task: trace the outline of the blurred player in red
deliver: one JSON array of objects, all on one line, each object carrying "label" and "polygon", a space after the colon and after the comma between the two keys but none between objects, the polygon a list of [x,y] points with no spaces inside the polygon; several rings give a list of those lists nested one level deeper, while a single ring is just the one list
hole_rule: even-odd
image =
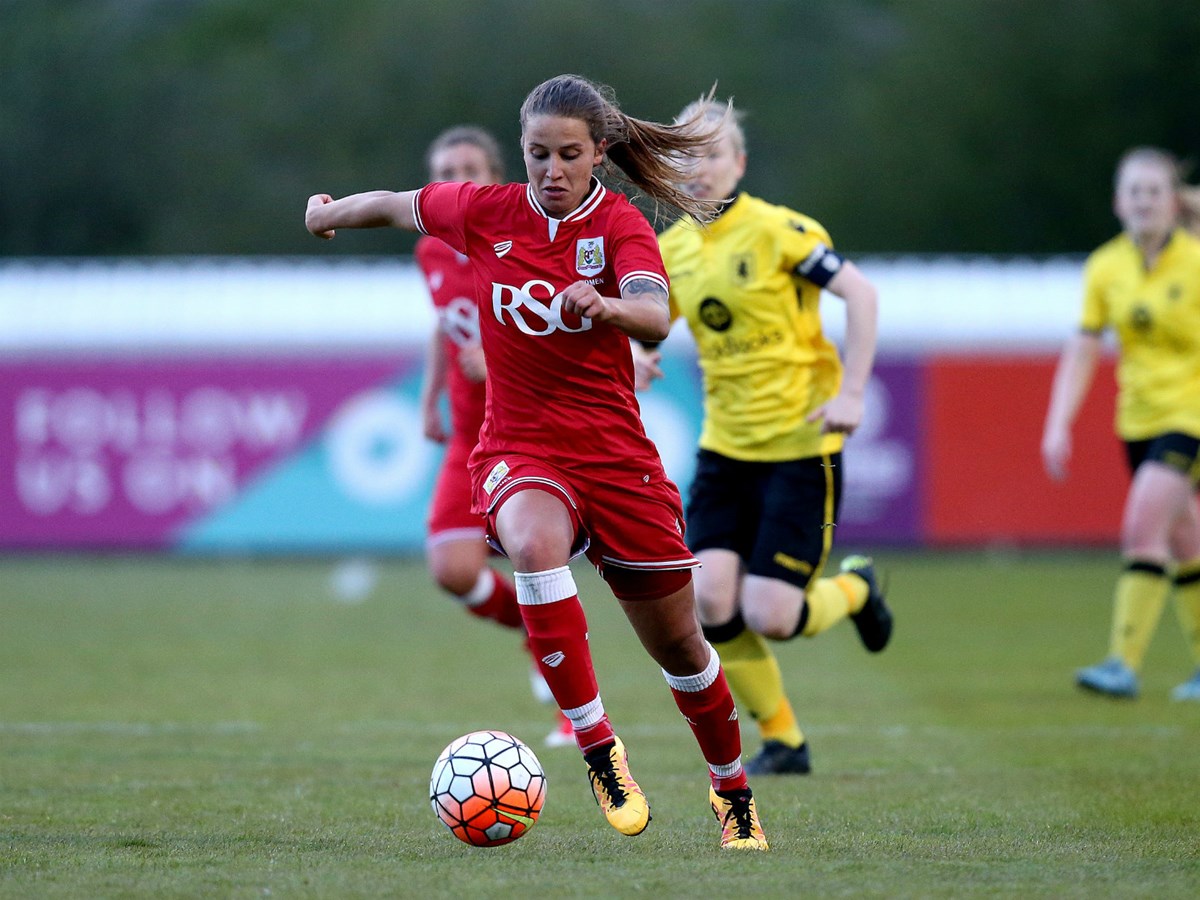
[{"label": "blurred player in red", "polygon": [[607,89],[566,74],[546,81],[529,93],[520,110],[521,144],[529,183],[492,186],[438,182],[412,192],[375,191],[335,200],[325,193],[309,197],[305,226],[315,235],[330,239],[338,227],[400,227],[439,237],[468,257],[475,276],[482,344],[487,362],[487,408],[478,446],[470,458],[478,510],[486,516],[489,539],[512,560],[522,617],[545,679],[574,728],[595,795],[609,823],[623,834],[638,835],[651,820],[646,796],[632,777],[624,745],[613,731],[599,693],[587,639],[587,623],[568,562],[584,552],[605,579],[647,651],[661,667],[679,709],[691,727],[709,768],[709,802],[721,826],[722,848],[768,849],[742,763],[737,712],[715,652],[703,637],[695,610],[691,570],[697,563],[683,541],[681,501],[640,421],[629,340],[662,340],[669,330],[667,280],[654,229],[623,195],[608,190],[593,174],[606,160],[650,198],[705,218],[712,206],[679,190],[687,157],[702,154],[716,131],[691,124],[665,125],[625,116]]},{"label": "blurred player in red", "polygon": [[[430,341],[421,397],[424,433],[429,439],[445,444],[446,449],[429,512],[426,553],[429,570],[440,587],[461,602],[471,614],[524,632],[515,589],[507,578],[488,564],[489,549],[482,520],[472,509],[472,489],[467,463],[484,418],[486,369],[480,338],[474,279],[467,258],[437,238],[425,236],[416,243],[416,258],[426,281],[439,322]],[[474,126],[459,126],[443,133],[431,144],[427,157],[432,182],[467,182],[483,185],[498,184],[504,176],[500,147],[489,132]],[[559,711],[557,727],[544,740],[549,747],[574,744],[572,722]],[[535,664],[532,677],[535,697],[552,704],[553,697]],[[448,399],[449,429],[444,422],[441,405],[443,395]]]}]

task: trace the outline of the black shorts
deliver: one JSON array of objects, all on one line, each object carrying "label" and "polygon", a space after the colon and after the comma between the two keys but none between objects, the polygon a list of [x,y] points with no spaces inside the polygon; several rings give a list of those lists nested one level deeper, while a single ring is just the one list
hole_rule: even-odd
[{"label": "black shorts", "polygon": [[701,448],[685,511],[687,544],[693,553],[708,549],[732,549],[743,560],[750,574],[779,579],[804,589],[821,572],[831,549],[842,489],[841,453],[781,462],[752,462],[735,460]]},{"label": "black shorts", "polygon": [[1127,459],[1131,472],[1135,472],[1142,463],[1148,461],[1156,461],[1187,476],[1193,485],[1200,485],[1200,438],[1179,432],[1170,432],[1146,440],[1125,442]]}]

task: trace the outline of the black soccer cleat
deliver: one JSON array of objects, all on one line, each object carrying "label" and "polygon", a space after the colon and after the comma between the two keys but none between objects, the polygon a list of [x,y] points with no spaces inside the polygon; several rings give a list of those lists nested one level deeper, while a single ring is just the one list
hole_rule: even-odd
[{"label": "black soccer cleat", "polygon": [[801,775],[811,773],[809,750],[806,742],[794,747],[775,739],[765,740],[762,747],[756,755],[743,764],[747,775],[796,774]]},{"label": "black soccer cleat", "polygon": [[867,584],[868,596],[861,610],[851,616],[861,641],[869,652],[875,653],[884,649],[890,641],[893,629],[893,618],[884,596],[884,589],[880,586],[871,557],[852,555],[842,561],[840,569],[842,573],[854,574],[862,579]]}]

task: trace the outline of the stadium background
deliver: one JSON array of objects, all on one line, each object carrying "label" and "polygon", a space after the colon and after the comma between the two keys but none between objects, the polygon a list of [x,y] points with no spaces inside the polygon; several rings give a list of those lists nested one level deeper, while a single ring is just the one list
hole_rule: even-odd
[{"label": "stadium background", "polygon": [[[81,4],[0,4],[6,51],[0,61],[0,343],[0,549],[163,548],[197,551],[414,551],[437,452],[417,436],[413,402],[428,314],[407,259],[412,236],[361,232],[326,245],[303,232],[300,214],[307,194],[421,183],[426,143],[447,124],[472,120],[496,131],[518,176],[516,108],[531,85],[564,70],[613,84],[628,112],[662,120],[715,82],[746,111],[751,163],[745,189],[813,214],[882,286],[882,354],[865,431],[853,440],[843,541],[911,546],[1111,544],[1124,474],[1108,425],[1112,380],[1103,372],[1080,425],[1077,477],[1060,487],[1041,476],[1036,445],[1055,352],[1073,323],[1081,255],[1114,232],[1108,199],[1113,161],[1130,144],[1157,143],[1188,157],[1200,144],[1189,85],[1200,83],[1200,6],[1183,0],[1022,2],[910,0],[606,3],[493,0],[428,4],[367,0],[348,9],[313,1],[134,3],[112,1]],[[671,378],[645,398],[650,426],[679,482],[688,481],[698,385],[685,342],[671,344]]]}]

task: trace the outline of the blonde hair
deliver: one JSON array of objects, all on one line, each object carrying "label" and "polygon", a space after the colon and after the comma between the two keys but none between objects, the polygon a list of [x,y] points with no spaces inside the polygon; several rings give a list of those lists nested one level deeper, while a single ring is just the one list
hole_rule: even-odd
[{"label": "blonde hair", "polygon": [[1186,167],[1177,156],[1163,149],[1152,146],[1138,146],[1126,151],[1121,157],[1116,168],[1114,178],[1114,190],[1126,165],[1133,162],[1144,162],[1161,166],[1168,173],[1171,186],[1178,200],[1180,209],[1179,218],[1181,226],[1200,236],[1200,186],[1188,184],[1185,180]]},{"label": "blonde hair", "polygon": [[466,144],[476,147],[483,152],[489,169],[499,182],[504,178],[504,166],[499,144],[490,132],[479,126],[473,125],[460,125],[448,129],[437,136],[426,151],[426,165],[432,174],[434,157],[444,150],[460,144]]},{"label": "blonde hair", "polygon": [[746,154],[746,137],[741,123],[744,117],[744,113],[733,108],[732,100],[724,103],[714,100],[711,92],[686,105],[675,118],[675,125],[687,125],[691,127],[703,123],[716,125],[718,129],[718,137],[723,133],[730,137],[736,152],[740,154]]},{"label": "blonde hair", "polygon": [[725,120],[701,123],[699,118],[668,125],[631,117],[621,112],[611,87],[596,84],[581,76],[566,74],[545,81],[530,92],[520,109],[520,122],[523,132],[531,118],[542,115],[576,119],[586,123],[593,142],[607,141],[605,167],[610,173],[615,166],[623,179],[656,201],[665,203],[702,221],[712,219],[720,203],[693,198],[677,186],[686,179],[686,160],[701,155],[725,127]]}]

